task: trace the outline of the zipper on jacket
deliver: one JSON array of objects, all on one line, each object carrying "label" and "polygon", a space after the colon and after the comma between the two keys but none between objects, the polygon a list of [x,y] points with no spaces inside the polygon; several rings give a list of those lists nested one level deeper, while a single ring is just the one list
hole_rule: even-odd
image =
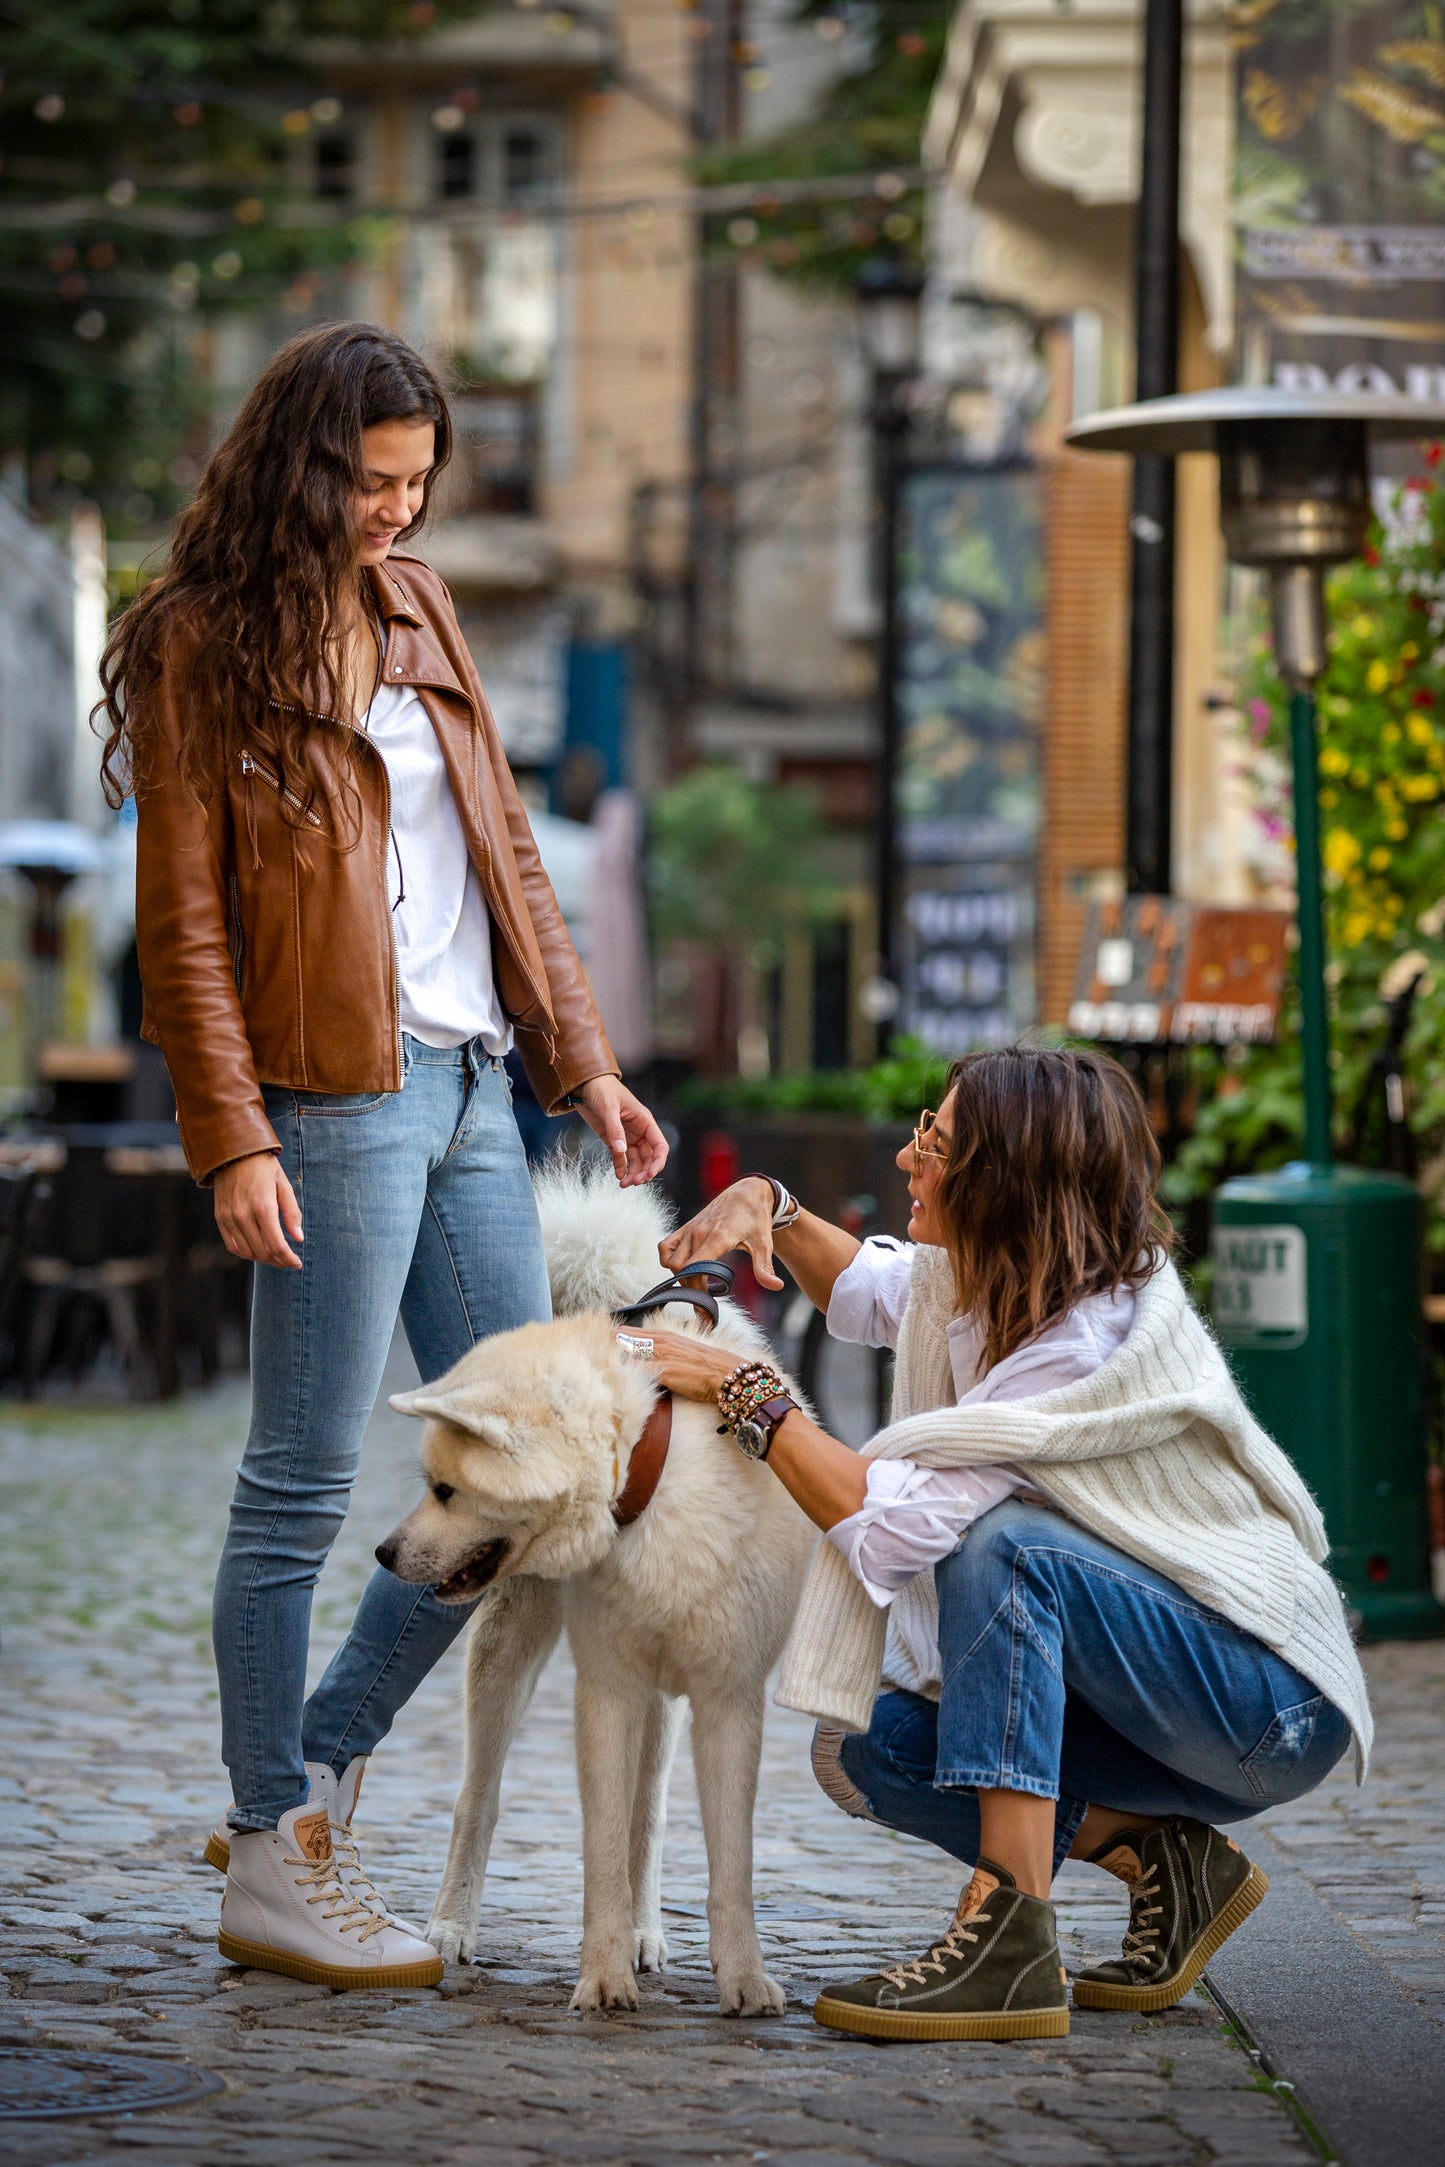
[{"label": "zipper on jacket", "polygon": [[238,879],[233,872],[230,882],[231,903],[234,935],[233,970],[238,996],[244,998],[244,977],[245,943],[244,928],[241,913]]},{"label": "zipper on jacket", "polygon": [[283,787],[275,774],[256,760],[248,750],[243,749],[239,758],[243,775],[257,777],[296,811],[302,814],[312,827],[320,829],[323,823],[313,808],[306,808],[297,795],[288,788]]},{"label": "zipper on jacket", "polygon": [[392,833],[390,780],[385,760],[379,748],[365,731],[357,731],[357,735],[375,756],[380,773],[383,797],[381,876],[381,891],[390,948],[392,980],[391,987],[399,1088],[405,1083],[406,1065],[400,1016],[399,985],[399,965],[393,912],[388,900],[391,839]]}]

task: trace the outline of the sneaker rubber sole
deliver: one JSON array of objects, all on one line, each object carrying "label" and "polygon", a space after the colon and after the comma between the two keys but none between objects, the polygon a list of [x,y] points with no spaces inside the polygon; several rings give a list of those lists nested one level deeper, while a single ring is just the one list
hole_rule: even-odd
[{"label": "sneaker rubber sole", "polygon": [[1198,1980],[1212,1956],[1260,1903],[1270,1886],[1266,1874],[1252,1864],[1247,1878],[1205,1928],[1180,1969],[1169,1978],[1147,1987],[1131,1987],[1077,1976],[1071,1984],[1075,2007],[1150,2013],[1175,2005]]},{"label": "sneaker rubber sole", "polygon": [[253,1944],[220,1930],[216,1941],[222,1957],[244,1967],[279,1972],[303,1981],[346,1991],[370,1989],[397,1989],[431,1987],[441,1984],[445,1966],[440,1956],[410,1964],[348,1967],[327,1965],[266,1946]]},{"label": "sneaker rubber sole", "polygon": [[828,2028],[857,2035],[904,2041],[974,2040],[989,2041],[1063,2037],[1069,2033],[1070,2018],[1067,2006],[1039,2011],[935,2013],[870,2008],[832,1999],[825,1992],[816,1999],[812,2012],[815,2021]]},{"label": "sneaker rubber sole", "polygon": [[208,1837],[202,1854],[204,1862],[223,1874],[229,1874],[230,1854],[229,1844],[218,1831],[213,1831]]}]

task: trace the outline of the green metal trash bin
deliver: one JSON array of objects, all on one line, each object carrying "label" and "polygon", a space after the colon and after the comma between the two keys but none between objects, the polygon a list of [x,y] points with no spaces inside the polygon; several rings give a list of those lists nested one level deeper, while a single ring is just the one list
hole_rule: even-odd
[{"label": "green metal trash bin", "polygon": [[1445,1613],[1431,1596],[1426,1499],[1426,1430],[1421,1289],[1422,1205],[1415,1187],[1397,1176],[1347,1167],[1324,1168],[1300,1162],[1267,1176],[1230,1180],[1215,1197],[1212,1245],[1214,1324],[1246,1399],[1262,1425],[1289,1455],[1321,1504],[1332,1549],[1329,1563],[1370,1638],[1418,1638],[1445,1630]]}]

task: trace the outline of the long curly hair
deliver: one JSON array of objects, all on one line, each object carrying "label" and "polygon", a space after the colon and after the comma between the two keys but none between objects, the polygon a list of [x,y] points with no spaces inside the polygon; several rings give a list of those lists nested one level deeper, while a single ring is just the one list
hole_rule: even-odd
[{"label": "long curly hair", "polygon": [[[363,430],[388,421],[431,421],[436,447],[420,513],[403,540],[422,527],[436,480],[451,454],[452,428],[443,388],[432,367],[396,334],[375,324],[351,322],[306,331],[283,347],[255,383],[176,525],[165,568],[119,617],[99,668],[103,694],[91,718],[103,743],[101,778],[111,807],[149,787],[158,757],[178,761],[181,775],[200,798],[209,796],[244,743],[263,745],[282,782],[281,811],[296,824],[307,821],[351,770],[336,661],[364,578],[357,561],[362,537],[356,510]],[[180,744],[161,746],[156,699],[163,678],[180,666],[187,673],[179,690]]]},{"label": "long curly hair", "polygon": [[963,1057],[949,1071],[952,1139],[940,1182],[938,1211],[963,1313],[972,1315],[983,1343],[983,1365],[990,1368],[1091,1295],[1141,1287],[1167,1260],[1175,1236],[1156,1194],[1162,1162],[1142,1095],[1121,1065],[1102,1054],[1013,1046]]}]

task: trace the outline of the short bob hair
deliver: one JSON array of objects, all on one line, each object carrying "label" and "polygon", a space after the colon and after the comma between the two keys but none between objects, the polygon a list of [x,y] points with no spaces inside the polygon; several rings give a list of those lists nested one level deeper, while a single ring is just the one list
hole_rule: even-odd
[{"label": "short bob hair", "polygon": [[938,1211],[963,1313],[972,1315],[983,1343],[982,1366],[992,1367],[1089,1296],[1139,1287],[1167,1261],[1174,1232],[1156,1196],[1161,1157],[1138,1086],[1118,1063],[1102,1054],[1016,1046],[964,1056],[949,1071],[952,1138],[940,1185]]}]

